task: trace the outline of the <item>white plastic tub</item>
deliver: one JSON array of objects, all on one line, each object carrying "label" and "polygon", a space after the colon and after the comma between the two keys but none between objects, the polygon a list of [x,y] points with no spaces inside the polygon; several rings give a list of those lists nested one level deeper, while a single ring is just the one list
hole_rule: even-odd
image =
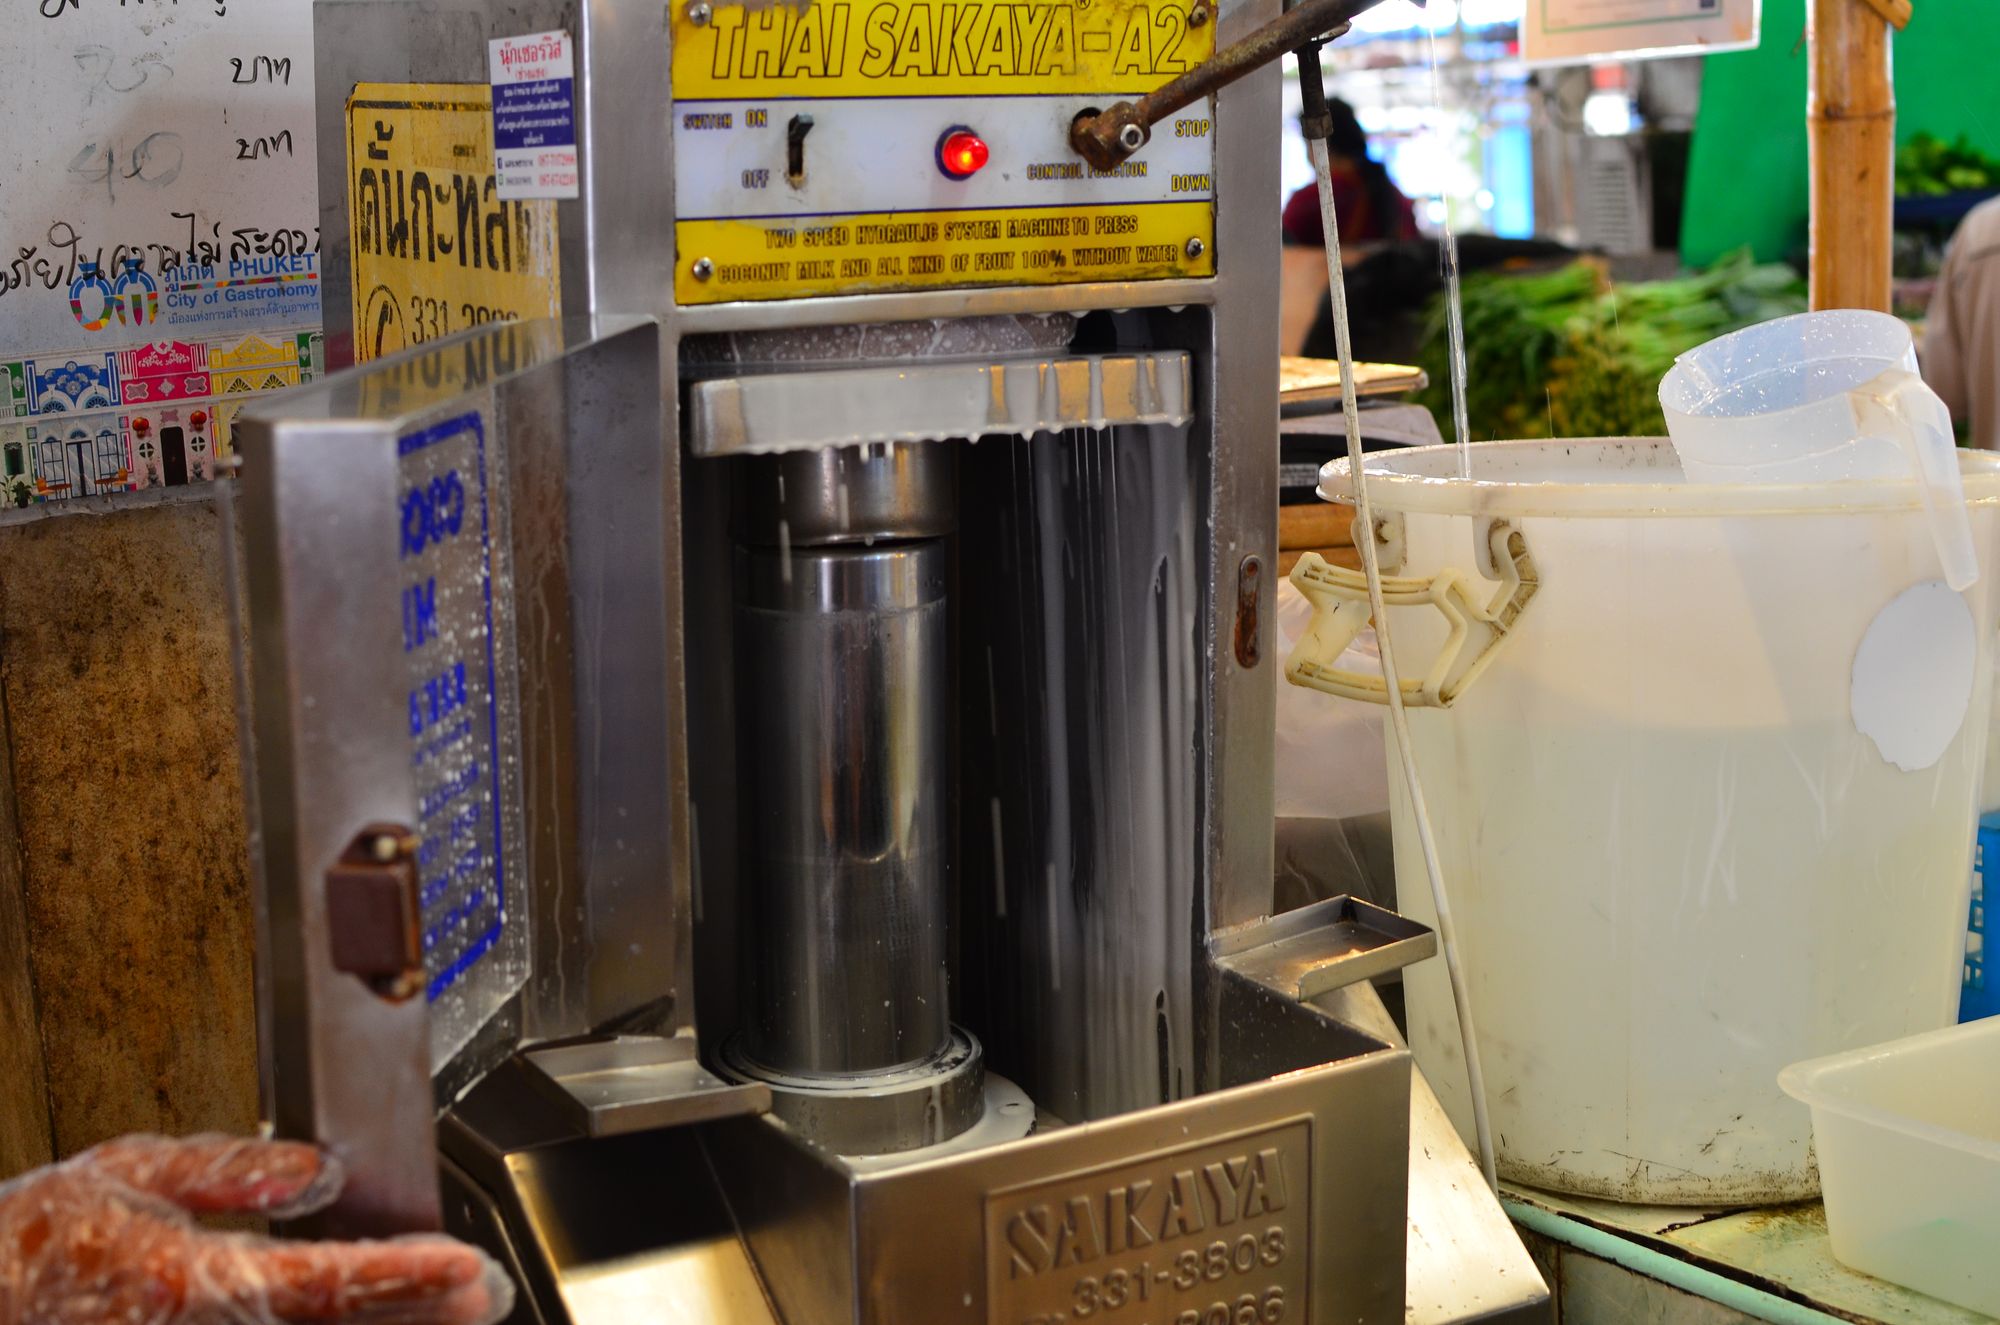
[{"label": "white plastic tub", "polygon": [[[1965,452],[1964,489],[1984,575],[1963,595],[1948,592],[1914,482],[1866,480],[1804,487],[1686,483],[1668,441],[1496,442],[1473,446],[1469,482],[1450,446],[1370,455],[1372,503],[1398,526],[1395,575],[1418,578],[1456,570],[1479,602],[1502,587],[1481,553],[1497,520],[1523,535],[1540,582],[1487,666],[1447,707],[1413,708],[1409,722],[1472,996],[1501,1175],[1524,1185],[1647,1204],[1742,1205],[1801,1199],[1818,1193],[1807,1119],[1775,1083],[1786,1064],[1951,1025],[1958,1005],[1975,815],[1985,757],[2000,581],[2000,454]],[[1443,965],[1433,960],[1405,972],[1411,1048],[1463,1134],[1472,1118],[1456,1019]],[[1425,924],[1435,915],[1399,771],[1390,785],[1400,911]],[[1448,633],[1437,610],[1392,607],[1392,636],[1405,679],[1423,675]],[[1916,599],[1954,615],[1944,636],[1906,627],[1901,611]],[[1903,651],[1899,667],[1877,667],[1863,655],[1867,640]],[[1323,470],[1322,495],[1346,496],[1345,463]]]},{"label": "white plastic tub", "polygon": [[1849,1266],[1986,1315],[2000,1316],[2000,1016],[1791,1066],[1779,1075],[1782,1090],[1810,1107],[1834,1255]]}]

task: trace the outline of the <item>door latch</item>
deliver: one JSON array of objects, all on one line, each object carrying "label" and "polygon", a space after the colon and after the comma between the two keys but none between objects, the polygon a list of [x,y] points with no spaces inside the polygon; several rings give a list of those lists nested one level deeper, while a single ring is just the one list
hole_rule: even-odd
[{"label": "door latch", "polygon": [[400,1003],[425,988],[416,833],[398,824],[371,824],[359,832],[325,875],[325,904],[332,963],[336,970],[357,976],[380,997]]}]

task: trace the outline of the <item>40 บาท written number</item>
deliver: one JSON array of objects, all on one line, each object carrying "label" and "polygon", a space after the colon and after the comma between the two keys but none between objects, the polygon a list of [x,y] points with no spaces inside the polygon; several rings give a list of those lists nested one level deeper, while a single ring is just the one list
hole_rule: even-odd
[{"label": "40 \u0e1a\u0e32\u0e17 written number", "polygon": [[[1157,1293],[1185,1294],[1206,1284],[1225,1285],[1226,1281],[1279,1267],[1286,1253],[1285,1228],[1273,1225],[1260,1234],[1248,1233],[1178,1252],[1164,1264],[1147,1260],[1098,1275],[1083,1276],[1075,1284],[1069,1311],[1029,1317],[1023,1325],[1056,1325],[1121,1312],[1125,1307],[1149,1303]],[[1282,1286],[1230,1295],[1224,1287],[1222,1296],[1204,1306],[1183,1308],[1157,1325],[1280,1325],[1284,1318],[1285,1296]],[[1156,1325],[1142,1318],[1133,1325]]]}]

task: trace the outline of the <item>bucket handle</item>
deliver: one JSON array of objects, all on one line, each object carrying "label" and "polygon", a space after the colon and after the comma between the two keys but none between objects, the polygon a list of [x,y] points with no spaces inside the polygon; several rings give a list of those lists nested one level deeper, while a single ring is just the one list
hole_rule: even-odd
[{"label": "bucket handle", "polygon": [[[1510,522],[1495,520],[1486,524],[1484,543],[1500,583],[1487,604],[1475,602],[1467,575],[1457,569],[1445,569],[1431,576],[1382,576],[1381,585],[1385,607],[1431,605],[1445,616],[1450,634],[1421,679],[1402,679],[1400,685],[1407,706],[1449,707],[1488,666],[1539,586],[1538,574],[1521,530]],[[1375,704],[1388,704],[1388,688],[1382,675],[1340,668],[1336,661],[1371,620],[1365,574],[1328,563],[1318,553],[1306,553],[1288,576],[1313,607],[1313,616],[1287,662],[1285,676],[1293,684]]]}]

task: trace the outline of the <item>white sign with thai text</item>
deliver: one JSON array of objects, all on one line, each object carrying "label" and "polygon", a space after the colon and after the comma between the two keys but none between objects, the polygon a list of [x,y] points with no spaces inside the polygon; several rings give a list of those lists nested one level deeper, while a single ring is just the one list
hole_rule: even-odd
[{"label": "white sign with thai text", "polygon": [[1521,28],[1523,58],[1529,63],[1560,64],[1614,58],[1643,58],[1752,48],[1758,44],[1761,0],[1527,0]]}]

